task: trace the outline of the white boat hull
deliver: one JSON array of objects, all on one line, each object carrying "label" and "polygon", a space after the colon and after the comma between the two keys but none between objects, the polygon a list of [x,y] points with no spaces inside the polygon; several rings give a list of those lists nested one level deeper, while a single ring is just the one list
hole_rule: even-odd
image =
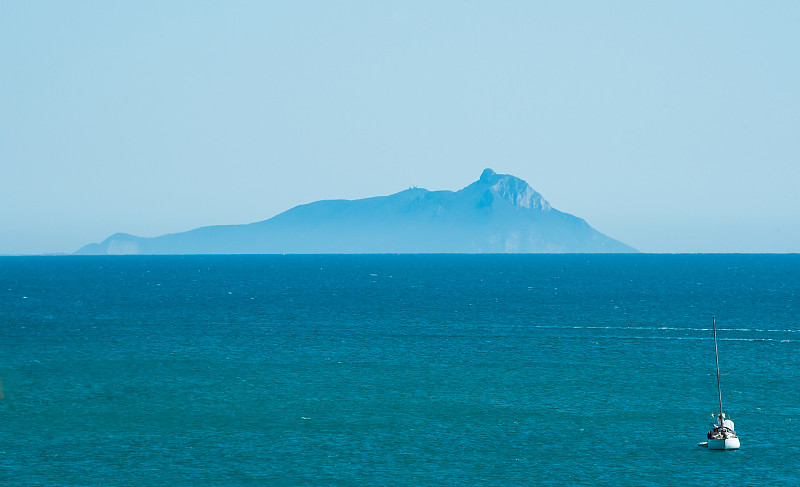
[{"label": "white boat hull", "polygon": [[736,450],[740,448],[740,442],[738,438],[727,438],[725,439],[709,439],[707,443],[707,447],[712,450]]}]

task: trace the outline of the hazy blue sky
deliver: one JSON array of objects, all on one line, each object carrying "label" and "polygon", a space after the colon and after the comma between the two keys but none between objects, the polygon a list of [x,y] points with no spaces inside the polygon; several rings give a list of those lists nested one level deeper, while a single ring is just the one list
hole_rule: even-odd
[{"label": "hazy blue sky", "polygon": [[4,2],[0,14],[0,253],[70,252],[118,231],[151,237],[213,224],[261,221],[296,205],[322,199],[350,199],[395,193],[411,186],[457,190],[476,180],[485,167],[525,179],[558,209],[580,216],[595,228],[645,252],[800,252],[800,1],[738,2],[728,1],[603,2],[401,2],[267,1]]}]

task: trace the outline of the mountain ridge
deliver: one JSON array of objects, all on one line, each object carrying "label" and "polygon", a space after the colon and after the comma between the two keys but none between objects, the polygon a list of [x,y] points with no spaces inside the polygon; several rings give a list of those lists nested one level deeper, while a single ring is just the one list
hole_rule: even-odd
[{"label": "mountain ridge", "polygon": [[181,254],[388,253],[603,253],[638,252],[632,248],[597,231],[581,218],[557,210],[525,181],[512,175],[500,175],[487,167],[477,181],[457,191],[412,188],[389,195],[352,200],[323,200],[296,206],[269,219],[248,224],[207,226],[184,232],[145,238],[117,232],[102,242],[84,246],[75,254]]}]

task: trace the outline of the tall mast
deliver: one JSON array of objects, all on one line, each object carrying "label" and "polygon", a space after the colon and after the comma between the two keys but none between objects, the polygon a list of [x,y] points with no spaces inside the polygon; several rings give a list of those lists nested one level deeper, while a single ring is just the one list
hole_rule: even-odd
[{"label": "tall mast", "polygon": [[718,390],[719,403],[720,411],[719,426],[722,426],[722,418],[721,420],[722,410],[721,392],[720,381],[720,375],[719,368],[718,351],[716,334],[715,321],[715,317],[712,317],[712,324],[714,339],[715,351],[716,367],[716,371]]}]

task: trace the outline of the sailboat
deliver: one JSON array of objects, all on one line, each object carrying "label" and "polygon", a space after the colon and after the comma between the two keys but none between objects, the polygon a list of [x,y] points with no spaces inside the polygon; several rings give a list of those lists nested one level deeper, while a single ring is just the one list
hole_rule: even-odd
[{"label": "sailboat", "polygon": [[716,369],[719,404],[719,414],[717,417],[717,422],[707,434],[708,441],[699,443],[698,446],[703,446],[713,450],[735,450],[740,448],[740,441],[734,429],[734,424],[732,420],[727,419],[722,409],[719,364],[718,352],[715,321],[715,317],[712,317],[712,324],[714,339],[716,363]]}]

